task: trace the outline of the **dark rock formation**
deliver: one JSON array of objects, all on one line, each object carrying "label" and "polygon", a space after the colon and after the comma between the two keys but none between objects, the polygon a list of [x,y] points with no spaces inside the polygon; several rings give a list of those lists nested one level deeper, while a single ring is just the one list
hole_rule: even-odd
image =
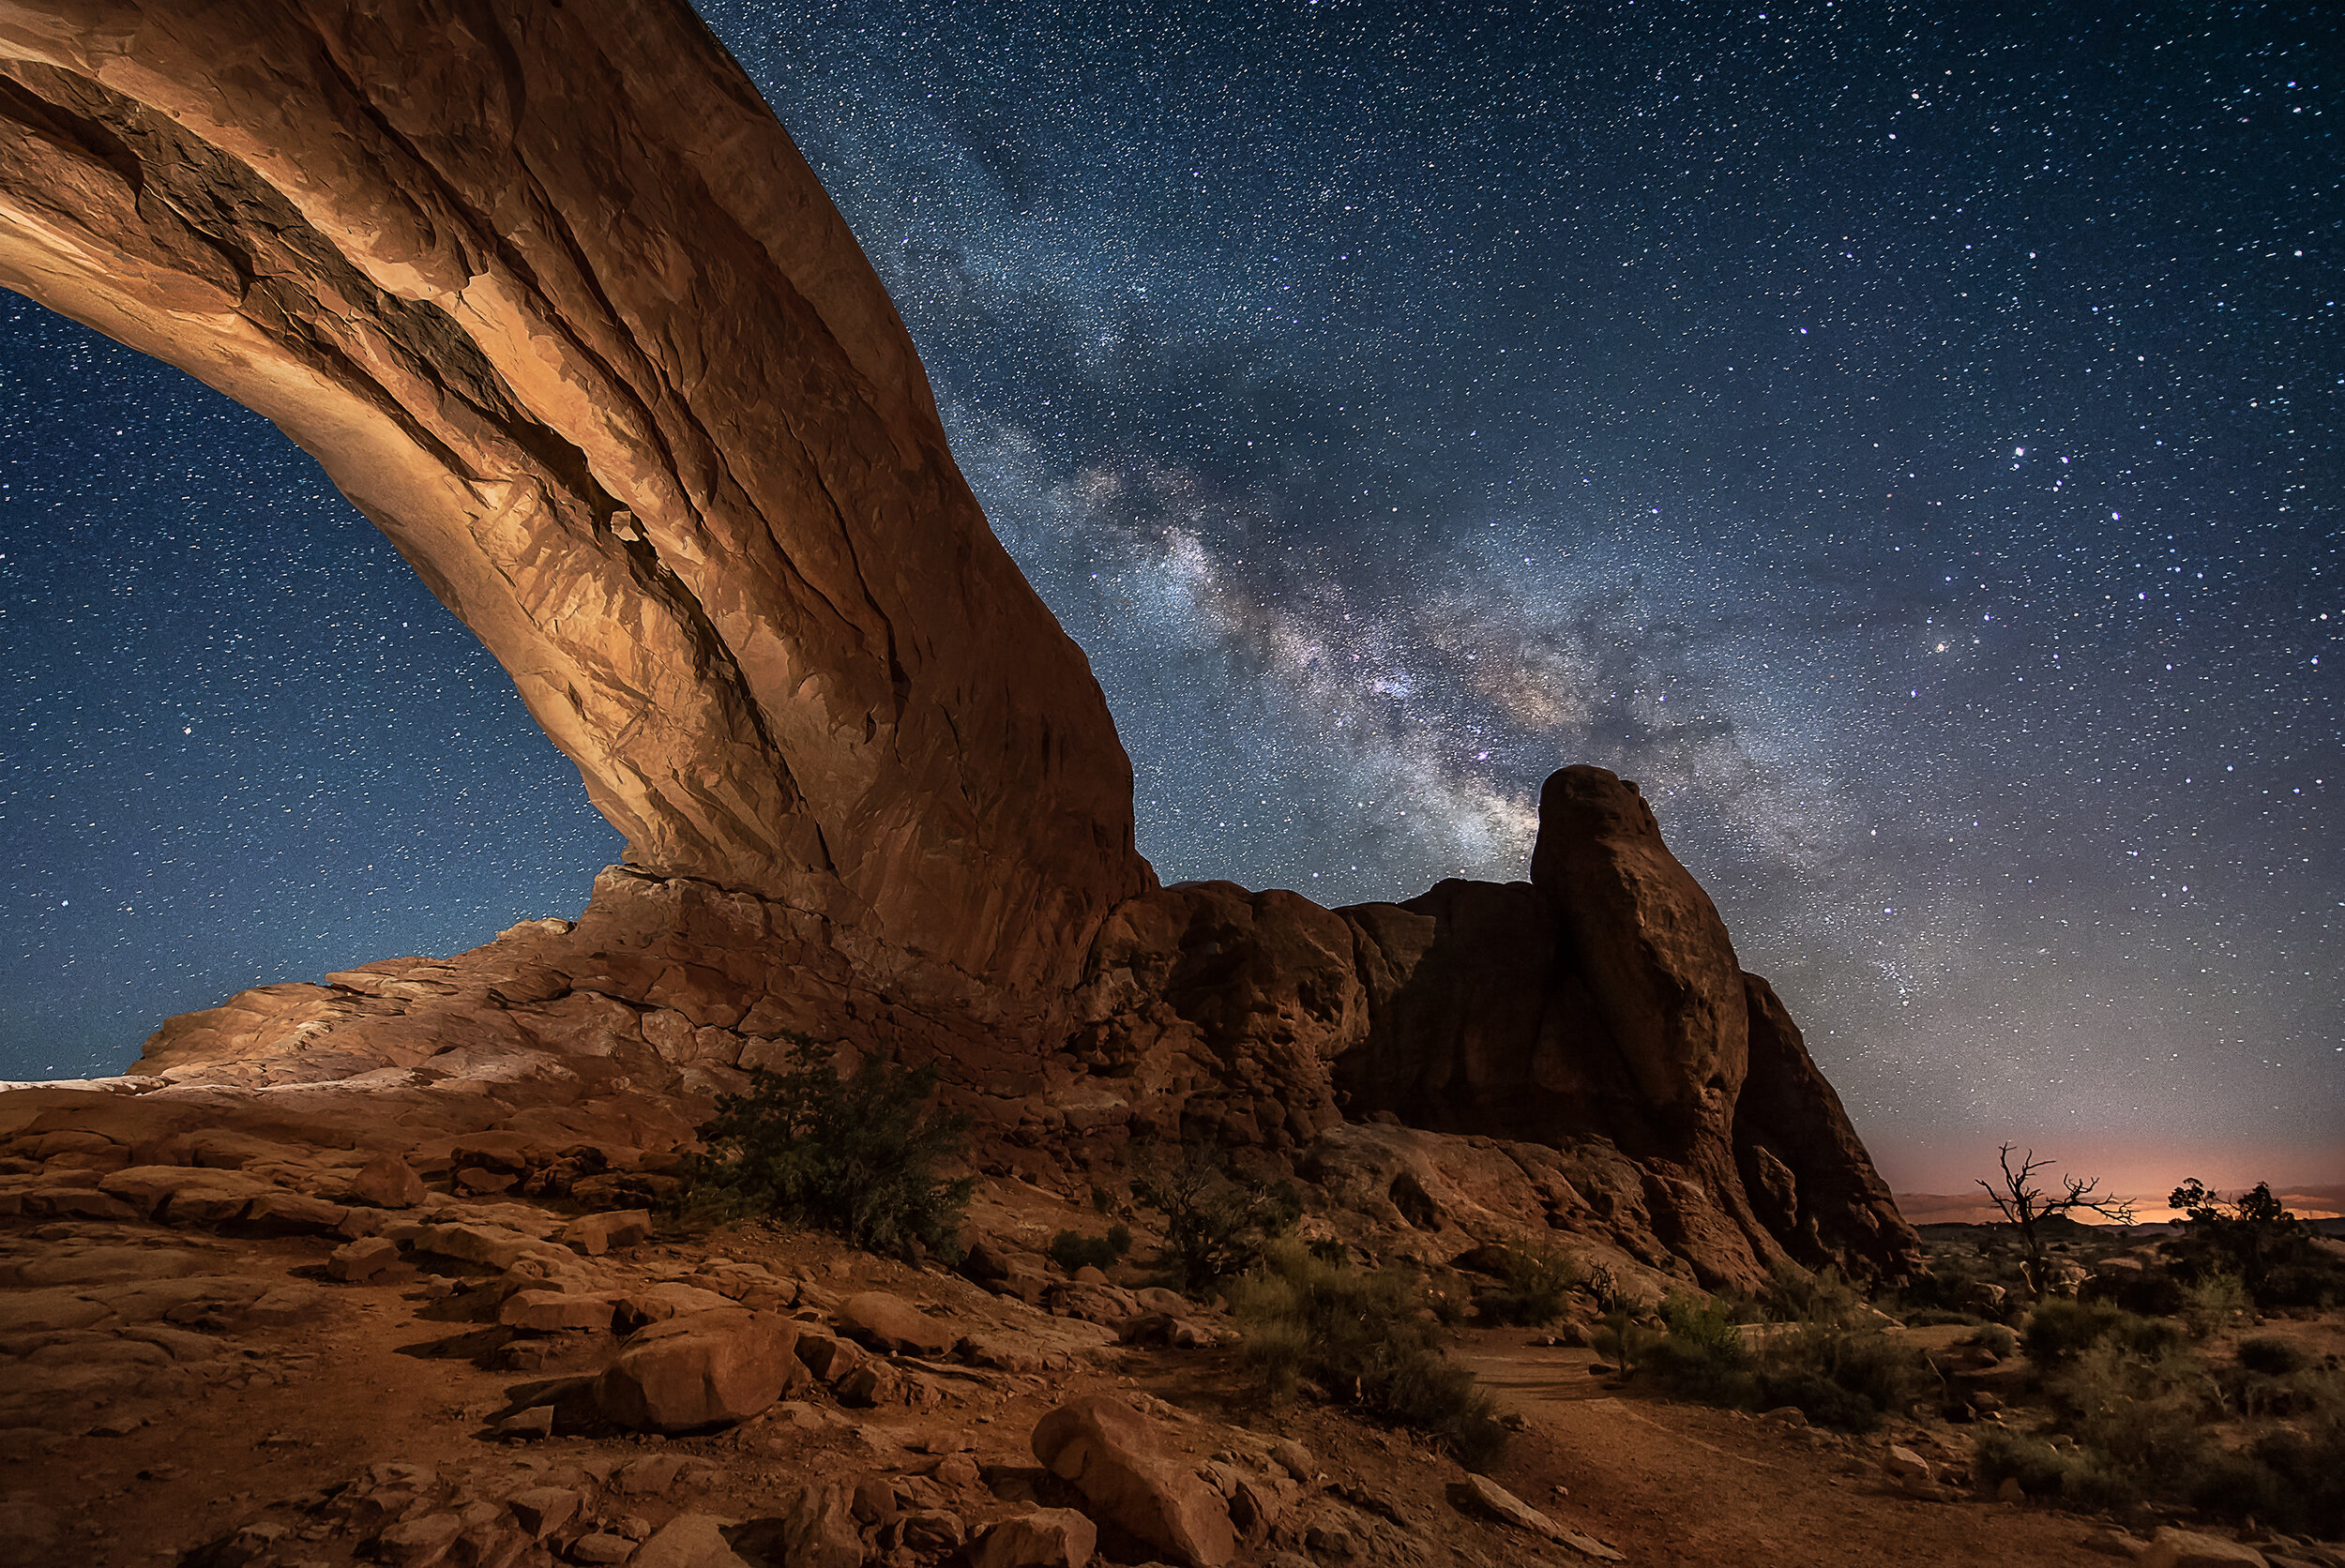
[{"label": "dark rock formation", "polygon": [[311,455],[509,671],[531,712],[574,761],[640,866],[757,893],[1012,993],[1064,986],[1109,908],[1152,883],[1131,843],[1130,769],[1089,668],[994,539],[950,456],[915,353],[878,279],[786,133],[684,0],[420,0],[367,8],[275,0],[39,0],[0,11],[0,283],[187,370],[271,418]]},{"label": "dark rock formation", "polygon": [[[993,538],[950,457],[915,352],[871,269],[779,125],[683,0],[409,0],[367,8],[298,0],[26,0],[0,8],[0,282],[178,366],[269,416],[307,449],[492,651],[630,846],[579,921],[532,921],[456,959],[380,962],[170,1020],[147,1045],[133,1123],[178,1132],[212,1115],[392,1155],[485,1131],[545,1156],[473,1181],[593,1180],[564,1144],[658,1152],[796,1033],[931,1060],[983,1129],[979,1158],[1036,1172],[1096,1161],[1133,1138],[1210,1138],[1352,1184],[1429,1236],[1539,1222],[1603,1233],[1639,1261],[1744,1284],[1781,1257],[1901,1273],[1913,1242],[1772,991],[1743,975],[1716,909],[1667,849],[1635,787],[1584,767],[1548,781],[1531,883],[1445,882],[1415,900],[1341,911],[1218,882],[1161,889],[1133,849],[1129,767],[1090,671]],[[1344,1122],[1347,1108],[1469,1138],[1436,1152]],[[20,1104],[48,1136],[88,1103]]]}]

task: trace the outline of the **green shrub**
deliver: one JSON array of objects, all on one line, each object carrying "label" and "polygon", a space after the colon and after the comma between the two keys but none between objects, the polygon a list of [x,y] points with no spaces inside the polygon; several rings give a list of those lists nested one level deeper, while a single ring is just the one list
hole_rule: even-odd
[{"label": "green shrub", "polygon": [[1506,1437],[1489,1400],[1467,1371],[1444,1356],[1418,1282],[1395,1269],[1359,1270],[1326,1259],[1290,1241],[1272,1244],[1258,1270],[1237,1282],[1231,1296],[1241,1336],[1241,1360],[1276,1399],[1291,1399],[1307,1385],[1334,1400],[1430,1434],[1470,1469],[1481,1469],[1495,1458]]},{"label": "green shrub", "polygon": [[1048,1249],[1048,1256],[1063,1270],[1070,1274],[1086,1265],[1103,1270],[1112,1267],[1128,1252],[1132,1241],[1128,1228],[1119,1223],[1111,1227],[1104,1236],[1093,1237],[1072,1229],[1062,1230],[1054,1236]]},{"label": "green shrub", "polygon": [[1593,1333],[1592,1342],[1598,1354],[1616,1366],[1624,1377],[1633,1376],[1663,1341],[1665,1335],[1636,1321],[1635,1315],[1628,1306],[1617,1305],[1606,1313],[1600,1324]]},{"label": "green shrub", "polygon": [[2258,1335],[2241,1339],[2236,1346],[2236,1357],[2241,1368],[2268,1377],[2278,1378],[2304,1370],[2312,1364],[2312,1355],[2299,1342],[2278,1335]]},{"label": "green shrub", "polygon": [[2262,1307],[2322,1307],[2345,1297],[2345,1264],[2318,1248],[2312,1229],[2286,1209],[2263,1183],[2227,1202],[2195,1179],[2173,1190],[2169,1203],[2188,1214],[2184,1239],[2169,1248],[2177,1255],[2176,1270],[2187,1279],[2216,1272],[2238,1274],[2248,1295]]},{"label": "green shrub", "polygon": [[1673,1391],[1715,1403],[1744,1404],[1755,1395],[1751,1355],[1725,1303],[1672,1292],[1662,1303],[1661,1313],[1667,1326],[1665,1336],[1646,1351],[1644,1360]]},{"label": "green shrub", "polygon": [[1769,1317],[1776,1320],[1844,1328],[1863,1322],[1871,1315],[1863,1295],[1830,1266],[1810,1274],[1780,1261],[1772,1267],[1761,1299]]},{"label": "green shrub", "polygon": [[2041,1367],[2051,1368],[2067,1363],[2088,1349],[2106,1341],[2139,1356],[2156,1357],[2179,1345],[2184,1335],[2180,1326],[2169,1320],[2140,1317],[2110,1304],[2052,1299],[2037,1304],[2023,1337],[2028,1353]]},{"label": "green shrub", "polygon": [[2171,1495],[2186,1492],[2216,1451],[2208,1432],[2201,1395],[2208,1387],[2196,1363],[2186,1354],[2146,1355],[2126,1348],[2112,1337],[2090,1346],[2047,1381],[2047,1390],[2068,1418],[2067,1425],[2079,1443],[2109,1470],[2125,1478],[2138,1494]]},{"label": "green shrub", "polygon": [[1208,1292],[1223,1281],[1243,1275],[1262,1264],[1273,1244],[1292,1229],[1303,1212],[1300,1198],[1288,1183],[1268,1188],[1234,1175],[1218,1152],[1189,1146],[1176,1162],[1133,1182],[1134,1199],[1161,1214],[1166,1238],[1156,1261],[1167,1279],[1193,1295]]},{"label": "green shrub", "polygon": [[2275,1478],[2274,1499],[2253,1516],[2268,1526],[2334,1541],[2345,1537],[2345,1410],[2333,1406],[2307,1432],[2280,1427],[2260,1438],[2251,1450],[2250,1457]]},{"label": "green shrub", "polygon": [[1581,1282],[1581,1271],[1567,1254],[1550,1244],[1536,1246],[1510,1246],[1505,1249],[1505,1282],[1501,1288],[1484,1290],[1475,1297],[1475,1304],[1484,1322],[1544,1328],[1563,1315],[1572,1288]]},{"label": "green shrub", "polygon": [[2072,1509],[2091,1512],[2126,1510],[2140,1501],[2139,1490],[2101,1461],[2080,1449],[2062,1450],[2042,1440],[1991,1428],[1980,1435],[1974,1447],[1974,1469],[1980,1479],[1991,1486],[2012,1478],[2032,1500],[2058,1502]]},{"label": "green shrub", "polygon": [[754,1070],[747,1093],[719,1095],[716,1116],[702,1132],[707,1151],[686,1168],[688,1201],[728,1212],[755,1213],[830,1231],[858,1247],[912,1260],[924,1253],[950,1259],[959,1252],[958,1232],[973,1183],[940,1177],[939,1167],[961,1152],[968,1118],[928,1108],[936,1078],[933,1068],[904,1069],[883,1052],[865,1056],[845,1079],[838,1074],[828,1047],[794,1035],[788,1063],[780,1071]]},{"label": "green shrub", "polygon": [[1968,1338],[1968,1342],[1981,1347],[2001,1360],[2009,1358],[2019,1347],[2019,1336],[2012,1329],[2001,1324],[1984,1324]]},{"label": "green shrub", "polygon": [[2243,1281],[2236,1274],[2218,1269],[2202,1273],[2183,1289],[2183,1303],[2179,1313],[2192,1338],[2203,1339],[2233,1324],[2247,1314],[2252,1304]]}]

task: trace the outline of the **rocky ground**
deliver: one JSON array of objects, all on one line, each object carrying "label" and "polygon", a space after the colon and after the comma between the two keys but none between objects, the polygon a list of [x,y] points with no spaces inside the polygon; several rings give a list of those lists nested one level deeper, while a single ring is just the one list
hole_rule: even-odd
[{"label": "rocky ground", "polygon": [[[1490,1477],[1474,1477],[1417,1440],[1314,1405],[1266,1407],[1242,1374],[1213,1304],[1049,1265],[1038,1250],[1057,1229],[1097,1223],[1075,1195],[993,1177],[971,1209],[987,1281],[877,1259],[818,1237],[749,1227],[693,1233],[662,1228],[617,1184],[658,1185],[658,1173],[572,1178],[570,1198],[479,1138],[420,1143],[406,1159],[199,1129],[134,1148],[32,1116],[0,1123],[0,1561],[31,1564],[632,1564],[639,1568],[1078,1568],[1096,1553],[1108,1563],[1367,1564],[2074,1562],[2080,1553],[2166,1551],[2099,1522],[1973,1495],[1960,1430],[1905,1422],[1861,1440],[1664,1399],[1602,1376],[1592,1353],[1520,1329],[1464,1332],[1459,1349],[1520,1428]],[[2286,1543],[2270,1560],[2345,1563],[2319,1547]]]}]

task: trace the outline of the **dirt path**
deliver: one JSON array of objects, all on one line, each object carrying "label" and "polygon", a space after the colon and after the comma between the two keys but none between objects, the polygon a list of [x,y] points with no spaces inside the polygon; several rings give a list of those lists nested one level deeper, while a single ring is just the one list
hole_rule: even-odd
[{"label": "dirt path", "polygon": [[1876,1457],[1884,1440],[1861,1440],[1853,1455],[1815,1433],[1608,1386],[1590,1372],[1593,1352],[1495,1342],[1462,1357],[1500,1402],[1527,1422],[1495,1477],[1525,1500],[1622,1550],[1632,1564],[1718,1568],[1973,1568],[2095,1561],[2088,1541],[2105,1528],[2097,1522],[2037,1508],[1969,1500],[1943,1502],[1914,1500],[1885,1481]]}]

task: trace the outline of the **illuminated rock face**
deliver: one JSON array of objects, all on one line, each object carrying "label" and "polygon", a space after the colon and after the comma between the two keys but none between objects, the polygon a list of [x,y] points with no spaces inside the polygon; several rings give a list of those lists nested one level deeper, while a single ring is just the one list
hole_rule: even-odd
[{"label": "illuminated rock face", "polygon": [[758,893],[877,943],[1018,992],[1065,983],[1109,909],[1154,882],[1132,843],[1129,765],[1086,662],[1002,550],[949,455],[922,369],[884,289],[811,173],[741,71],[682,0],[424,0],[381,7],[296,0],[41,0],[0,5],[0,283],[188,371],[269,417],[306,449],[499,659],[641,866]]},{"label": "illuminated rock face", "polygon": [[[1414,900],[1338,911],[1220,882],[1160,888],[1133,846],[1130,768],[1089,667],[1002,550],[949,456],[920,364],[876,277],[779,125],[683,0],[0,0],[0,282],[191,373],[268,416],[307,449],[498,658],[629,846],[579,920],[529,922],[452,960],[389,959],[306,985],[269,986],[166,1023],[146,1045],[139,1115],[263,1107],[309,1127],[508,1129],[673,1145],[723,1092],[807,1037],[926,1059],[978,1127],[974,1157],[1007,1171],[1112,1167],[1132,1138],[1217,1141],[1342,1183],[1415,1159],[1410,1203],[1376,1200],[1443,1245],[1514,1221],[1608,1233],[1636,1260],[1746,1286],[1784,1257],[1895,1275],[1914,1261],[1914,1241],[1773,990],[1742,972],[1714,906],[1668,850],[1635,786],[1585,767],[1549,779],[1530,883],[1446,882]],[[1377,1112],[1452,1139],[1358,1125]]]}]

